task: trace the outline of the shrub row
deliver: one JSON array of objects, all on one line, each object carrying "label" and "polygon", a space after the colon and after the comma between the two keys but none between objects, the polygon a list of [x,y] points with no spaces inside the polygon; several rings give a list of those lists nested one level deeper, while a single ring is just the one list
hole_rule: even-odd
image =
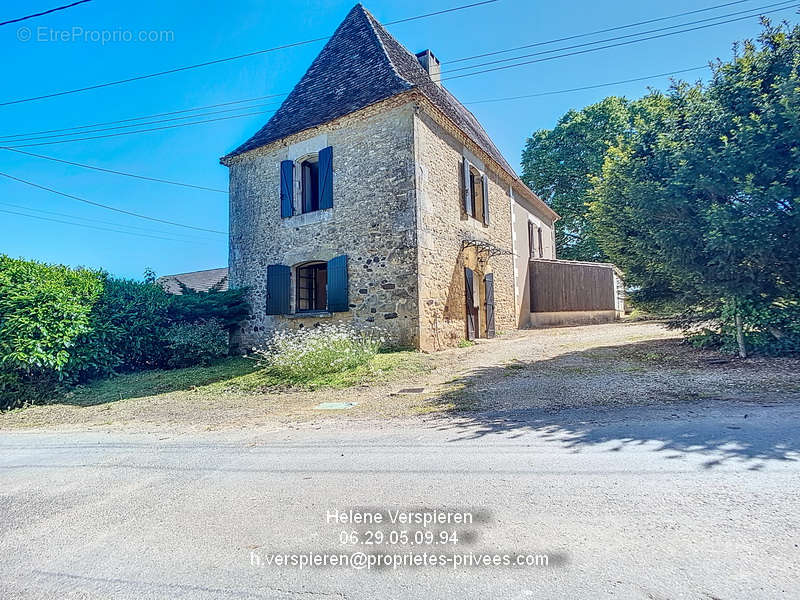
[{"label": "shrub row", "polygon": [[115,278],[102,271],[69,268],[0,256],[0,410],[43,399],[52,394],[55,388],[104,377],[120,372],[157,368],[170,368],[202,364],[227,354],[229,329],[246,317],[249,311],[241,290],[201,293],[185,290],[181,296],[167,294],[158,284]]}]

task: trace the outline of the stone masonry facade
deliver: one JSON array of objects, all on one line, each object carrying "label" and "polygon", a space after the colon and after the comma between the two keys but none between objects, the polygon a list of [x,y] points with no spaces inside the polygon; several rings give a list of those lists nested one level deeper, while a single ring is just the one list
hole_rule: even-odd
[{"label": "stone masonry facade", "polygon": [[[235,157],[230,162],[230,286],[249,288],[253,313],[235,338],[243,351],[263,344],[275,330],[346,321],[356,327],[376,328],[393,344],[433,351],[456,345],[466,337],[465,266],[472,269],[482,298],[485,273],[494,275],[495,325],[497,332],[517,328],[519,318],[515,286],[514,245],[512,238],[513,180],[421,96],[411,91]],[[267,266],[274,264],[291,266],[293,279],[298,265],[313,261],[326,261],[341,255],[347,255],[349,311],[329,314],[266,315]],[[333,208],[281,219],[280,210],[280,162],[295,159],[326,146],[333,148]],[[464,211],[462,163],[465,157],[488,179],[490,224],[468,216]],[[464,240],[483,240],[501,253],[492,256],[473,247],[462,249]],[[486,336],[486,307],[481,304],[477,336]],[[292,285],[291,307],[297,303]]]},{"label": "stone masonry facade", "polygon": [[[263,344],[276,329],[310,327],[320,323],[347,322],[355,326],[380,329],[391,343],[406,346],[418,346],[418,282],[416,266],[413,106],[398,97],[238,156],[230,165],[230,241],[229,262],[231,287],[249,287],[253,315],[241,328],[236,341],[243,350]],[[347,255],[350,311],[323,315],[265,315],[267,265],[280,264],[292,267],[310,261],[326,261],[338,255]],[[280,211],[280,162],[326,146],[333,147],[333,208],[281,219]],[[293,285],[291,306],[295,306]]]},{"label": "stone masonry facade", "polygon": [[[416,110],[415,127],[415,144],[417,163],[419,285],[420,289],[420,349],[436,350],[456,345],[465,338],[465,266],[473,270],[480,298],[484,298],[483,280],[486,273],[494,273],[495,329],[501,331],[515,328],[515,317],[509,184],[501,178],[489,159],[474,145],[429,107]],[[466,214],[464,209],[462,163],[465,157],[488,177],[490,221],[488,225]],[[481,240],[508,254],[491,257],[473,247],[462,249],[463,240]],[[486,337],[486,306],[480,302],[477,332],[478,337]]]}]

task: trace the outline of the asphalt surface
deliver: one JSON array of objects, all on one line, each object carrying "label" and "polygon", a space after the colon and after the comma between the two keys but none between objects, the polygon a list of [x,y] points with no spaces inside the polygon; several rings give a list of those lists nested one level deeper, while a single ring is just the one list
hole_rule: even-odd
[{"label": "asphalt surface", "polygon": [[[798,404],[712,403],[703,404],[473,415],[466,419],[352,424],[333,430],[256,430],[199,434],[80,432],[0,433],[0,599],[187,599],[566,598],[731,599],[800,598],[800,445]],[[382,568],[266,566],[269,553],[363,553],[374,553],[470,555],[530,553],[548,557],[549,566],[429,566]],[[457,534],[458,543],[428,544],[417,526],[352,526],[326,522],[326,513],[356,507],[366,511],[422,508],[473,514],[473,524],[441,527]],[[419,545],[390,544],[392,531],[410,531]],[[365,545],[369,531],[383,530],[385,544]]]}]

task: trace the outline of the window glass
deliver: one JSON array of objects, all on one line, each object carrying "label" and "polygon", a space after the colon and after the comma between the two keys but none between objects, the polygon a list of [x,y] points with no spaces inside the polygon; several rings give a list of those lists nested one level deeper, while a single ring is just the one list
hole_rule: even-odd
[{"label": "window glass", "polygon": [[312,263],[298,267],[296,271],[297,277],[297,312],[320,311],[327,309],[327,263]]},{"label": "window glass", "polygon": [[317,157],[304,160],[301,164],[301,192],[302,204],[301,208],[303,213],[311,212],[319,210],[319,176],[318,169],[319,165]]}]

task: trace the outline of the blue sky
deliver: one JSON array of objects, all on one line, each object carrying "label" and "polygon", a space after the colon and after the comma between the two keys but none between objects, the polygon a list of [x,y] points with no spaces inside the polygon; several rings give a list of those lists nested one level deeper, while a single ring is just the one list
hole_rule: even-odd
[{"label": "blue sky", "polygon": [[[331,34],[352,6],[352,0],[274,2],[250,0],[219,1],[96,0],[71,9],[0,28],[0,45],[4,74],[0,102],[67,90]],[[226,236],[178,228],[107,211],[0,177],[0,210],[136,233],[92,229],[1,212],[0,252],[44,261],[104,268],[117,275],[139,278],[147,266],[161,275],[222,266],[228,262]],[[302,75],[324,43],[317,43],[132,83],[32,102],[0,106],[0,145],[9,145],[8,136],[118,120],[287,92]],[[633,0],[552,2],[501,0],[490,4],[388,27],[412,52],[429,48],[444,62],[464,57],[723,4],[731,0],[674,0],[668,3]],[[669,37],[444,82],[463,102],[539,93],[623,80],[700,66],[717,57],[730,58],[732,41],[753,37],[760,29],[755,18]],[[251,116],[139,134],[22,148],[27,151],[107,168],[220,189],[227,188],[227,171],[217,160],[266,123],[268,115]],[[0,171],[63,192],[130,211],[214,230],[227,228],[227,195],[126,178],[0,150]],[[665,88],[669,77],[569,93],[500,102],[468,104],[512,164],[518,165],[525,138],[536,129],[552,127],[561,114],[613,94],[639,97],[649,86]],[[778,0],[751,0],[708,12],[598,36],[472,61],[481,62],[763,7]],[[429,0],[423,3],[374,0],[364,4],[382,23],[466,4],[471,0]],[[0,21],[66,4],[66,0],[34,0],[0,7]],[[277,105],[278,97],[238,106],[225,106],[200,112],[237,108],[204,119],[264,111]],[[150,31],[159,41],[101,41],[102,32],[116,37]],[[773,13],[774,18],[798,19],[795,8]],[[691,80],[705,77],[709,71],[696,71],[683,76]],[[26,143],[67,139],[45,138]]]}]

